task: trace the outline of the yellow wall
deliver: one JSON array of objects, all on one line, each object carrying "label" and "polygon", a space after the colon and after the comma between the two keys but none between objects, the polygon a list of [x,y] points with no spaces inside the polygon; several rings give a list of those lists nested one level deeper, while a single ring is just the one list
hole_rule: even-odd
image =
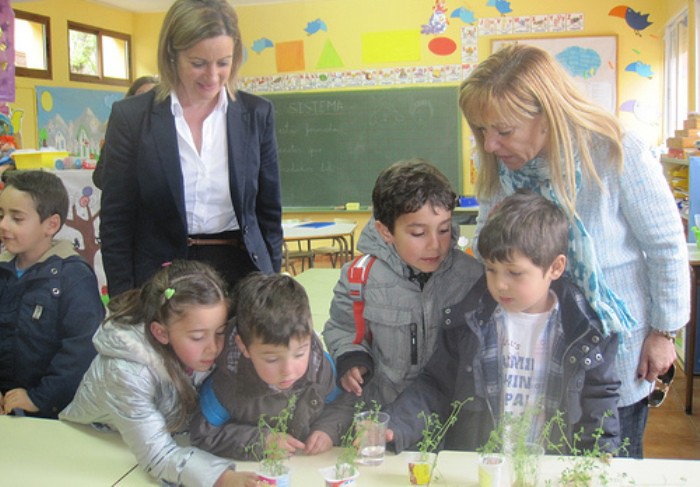
[{"label": "yellow wall", "polygon": [[[311,0],[286,4],[266,4],[259,6],[241,6],[237,8],[248,56],[240,76],[260,76],[276,74],[273,48],[258,54],[249,49],[254,40],[265,36],[276,42],[304,40],[306,70],[313,71],[326,39],[332,42],[344,64],[343,70],[354,70],[397,66],[392,64],[366,66],[362,64],[361,34],[373,32],[414,29],[428,21],[433,3],[429,0]],[[583,32],[554,34],[530,34],[534,37],[558,35],[618,35],[618,104],[630,99],[649,100],[663,100],[663,33],[666,22],[683,8],[693,5],[693,0],[630,0],[624,3],[617,0],[535,0],[531,1],[515,0],[510,3],[514,11],[508,16],[562,13],[584,13],[586,26]],[[17,79],[17,106],[25,110],[23,136],[26,146],[37,142],[34,85],[65,86],[114,90],[112,86],[69,82],[67,70],[67,20],[98,26],[132,35],[135,77],[157,72],[155,54],[160,24],[164,14],[135,14],[81,0],[45,0],[15,4],[16,9],[51,16],[54,80]],[[610,9],[623,3],[648,14],[653,24],[638,37],[620,18],[608,16]],[[425,66],[461,63],[459,51],[449,56],[436,56],[426,48],[431,36],[422,36],[421,60],[412,64]],[[652,142],[661,143],[661,125],[651,125],[641,122],[631,113],[621,112],[620,117],[626,124],[643,133]],[[499,17],[498,12],[485,1],[446,2],[449,9],[464,5],[473,10],[476,18]],[[637,60],[651,65],[654,76],[648,80],[623,68]],[[309,37],[303,30],[307,22],[322,18],[329,30]],[[459,35],[463,22],[452,18],[445,35],[460,44]],[[479,36],[479,59],[488,56],[492,37]],[[695,93],[691,91],[691,107],[695,106]],[[690,20],[694,31],[694,12]],[[693,60],[697,51],[692,48]],[[694,76],[691,86],[695,86]]]},{"label": "yellow wall", "polygon": [[44,0],[44,1],[13,3],[13,9],[38,14],[50,17],[51,47],[53,76],[52,80],[16,77],[16,102],[9,105],[13,109],[20,109],[24,111],[21,130],[23,148],[34,148],[38,146],[35,85],[85,88],[101,90],[115,90],[115,86],[98,84],[73,82],[69,81],[68,64],[68,46],[67,21],[72,21],[101,27],[118,32],[132,34],[134,15],[124,10],[108,9],[98,4],[81,0]]}]

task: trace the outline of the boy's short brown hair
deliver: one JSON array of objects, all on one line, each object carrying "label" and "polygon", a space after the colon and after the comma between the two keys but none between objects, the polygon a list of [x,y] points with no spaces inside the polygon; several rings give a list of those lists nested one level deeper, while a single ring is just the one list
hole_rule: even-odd
[{"label": "boy's short brown hair", "polygon": [[47,171],[17,171],[9,175],[6,182],[6,187],[13,187],[18,190],[29,194],[33,201],[41,222],[55,214],[59,215],[60,221],[59,231],[65,222],[67,215],[69,204],[69,200],[67,191],[63,183],[59,177],[52,173]]},{"label": "boy's short brown hair", "polygon": [[427,203],[434,207],[438,207],[451,212],[456,206],[456,195],[448,179],[433,165],[422,159],[411,159],[397,162],[382,171],[377,179],[372,193],[373,213],[374,218],[382,223],[393,233],[396,220],[401,215],[418,211]]},{"label": "boy's short brown hair", "polygon": [[292,277],[284,274],[267,275],[259,272],[254,272],[239,282],[236,288],[235,320],[238,334],[245,345],[249,347],[255,338],[266,344],[288,346],[292,338],[307,338],[313,333],[310,307],[307,295],[302,285]]},{"label": "boy's short brown hair", "polygon": [[558,255],[567,255],[569,239],[569,220],[561,208],[554,203],[533,192],[521,189],[506,198],[492,211],[478,236],[478,253],[487,261],[508,262],[512,257],[513,252],[517,251],[529,258],[536,266],[544,270],[550,267]]}]

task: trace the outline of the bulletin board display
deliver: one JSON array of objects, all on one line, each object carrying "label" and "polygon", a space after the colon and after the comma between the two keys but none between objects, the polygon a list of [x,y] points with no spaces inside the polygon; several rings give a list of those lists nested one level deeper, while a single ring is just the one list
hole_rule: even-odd
[{"label": "bulletin board display", "polygon": [[359,202],[362,206],[371,204],[371,192],[379,172],[396,161],[413,158],[422,158],[434,164],[449,178],[456,192],[461,186],[461,125],[457,86],[434,87],[276,94],[265,95],[273,104],[275,108],[283,203],[284,207],[325,207],[342,205],[348,202]]},{"label": "bulletin board display", "polygon": [[496,52],[504,46],[511,44],[526,44],[536,46],[549,52],[565,69],[588,99],[597,103],[613,114],[617,114],[617,35],[607,35],[603,36],[557,36],[542,38],[524,38],[492,39],[492,52]]}]

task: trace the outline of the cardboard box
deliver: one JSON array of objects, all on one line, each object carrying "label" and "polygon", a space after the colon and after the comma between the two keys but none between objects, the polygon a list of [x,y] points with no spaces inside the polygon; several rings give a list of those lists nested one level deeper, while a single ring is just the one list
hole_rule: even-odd
[{"label": "cardboard box", "polygon": [[56,160],[62,160],[68,156],[68,151],[55,151],[48,150],[44,151],[30,150],[16,150],[11,155],[15,163],[16,168],[19,170],[44,169],[56,169]]},{"label": "cardboard box", "polygon": [[673,137],[667,139],[666,144],[668,148],[679,149],[691,148],[695,148],[695,142],[697,139],[693,137]]},{"label": "cardboard box", "polygon": [[690,119],[685,120],[683,126],[684,124],[684,129],[700,129],[700,118],[688,118]]},{"label": "cardboard box", "polygon": [[675,130],[675,137],[689,137],[697,139],[695,140],[700,140],[700,129],[685,129],[681,130]]}]

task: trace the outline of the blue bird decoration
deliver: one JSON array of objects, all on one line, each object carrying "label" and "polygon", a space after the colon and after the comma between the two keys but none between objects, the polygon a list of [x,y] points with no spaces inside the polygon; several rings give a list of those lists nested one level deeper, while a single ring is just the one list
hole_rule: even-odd
[{"label": "blue bird decoration", "polygon": [[629,27],[633,29],[636,35],[641,36],[641,31],[647,28],[647,27],[653,23],[648,21],[649,14],[642,14],[641,12],[635,11],[631,8],[625,5],[619,5],[610,10],[609,15],[619,17],[624,19]]},{"label": "blue bird decoration", "polygon": [[506,0],[488,0],[487,6],[491,6],[496,8],[501,15],[504,15],[513,11],[510,6],[510,2]]},{"label": "blue bird decoration", "polygon": [[473,24],[476,20],[474,12],[469,10],[464,7],[459,7],[454,10],[450,16],[450,18],[459,18],[463,22],[467,24]]},{"label": "blue bird decoration", "polygon": [[265,49],[271,47],[273,47],[273,43],[270,39],[266,38],[261,38],[254,41],[251,49],[258,54],[264,50]]},{"label": "blue bird decoration", "polygon": [[642,62],[637,61],[630,64],[626,66],[625,71],[631,72],[635,72],[639,75],[651,79],[654,74],[652,70],[650,65]]},{"label": "blue bird decoration", "polygon": [[319,18],[315,20],[307,23],[307,27],[303,30],[309,35],[312,35],[316,33],[320,30],[327,31],[327,26],[324,21]]}]

